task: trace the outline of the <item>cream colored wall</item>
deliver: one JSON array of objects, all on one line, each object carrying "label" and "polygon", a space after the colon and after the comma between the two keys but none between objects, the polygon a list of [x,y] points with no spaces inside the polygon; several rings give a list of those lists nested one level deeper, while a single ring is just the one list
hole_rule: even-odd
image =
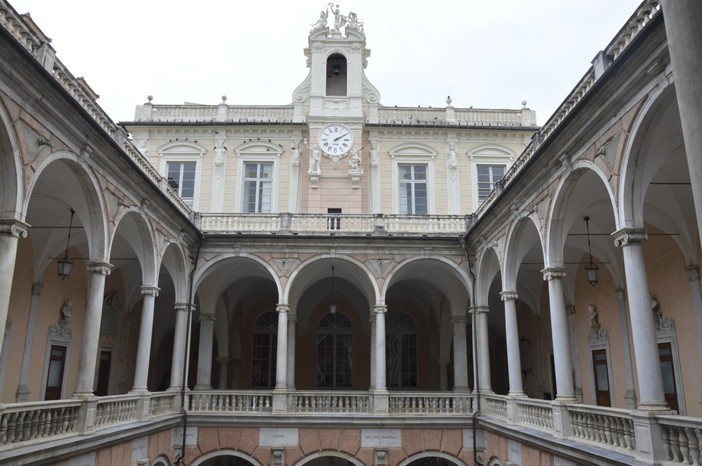
[{"label": "cream colored wall", "polygon": [[[373,131],[373,140],[377,141],[380,158],[380,206],[383,213],[396,213],[393,208],[393,193],[396,188],[393,178],[393,160],[388,152],[402,144],[410,143],[429,147],[437,152],[433,165],[433,214],[444,215],[452,213],[449,208],[449,189],[458,189],[459,214],[471,213],[474,209],[474,165],[481,160],[468,155],[483,146],[498,147],[518,156],[529,140],[530,133],[522,131],[499,130],[485,131],[428,131],[418,128],[408,128],[397,131]],[[196,210],[205,213],[212,212],[212,184],[214,180],[214,147],[222,132],[226,132],[226,162],[224,172],[223,212],[241,212],[241,207],[236,201],[241,198],[237,185],[239,165],[234,149],[249,139],[260,139],[282,147],[283,151],[277,162],[277,212],[290,211],[289,194],[292,171],[290,156],[292,140],[299,134],[308,138],[307,128],[301,134],[299,129],[274,127],[266,129],[248,127],[204,128],[174,126],[165,128],[138,128],[134,133],[135,142],[148,137],[148,152],[151,163],[161,170],[162,162],[157,148],[174,141],[194,142],[206,148],[200,167]],[[325,213],[329,207],[342,208],[343,213],[370,213],[370,144],[367,131],[358,143],[362,148],[362,175],[358,188],[353,188],[348,172],[348,157],[344,158],[336,169],[332,167],[328,159],[322,156],[322,171],[317,188],[312,188],[307,171],[309,167],[309,149],[301,144],[299,174],[300,212]],[[455,139],[458,158],[458,180],[456,185],[450,184],[447,156],[448,141]],[[492,158],[484,163],[493,163]],[[427,159],[420,158],[418,164]]]}]

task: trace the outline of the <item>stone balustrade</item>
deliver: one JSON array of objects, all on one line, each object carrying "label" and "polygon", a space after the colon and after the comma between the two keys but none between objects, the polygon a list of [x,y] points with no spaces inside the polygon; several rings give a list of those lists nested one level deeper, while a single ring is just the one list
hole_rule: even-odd
[{"label": "stone balustrade", "polygon": [[[604,452],[615,452],[623,458],[643,457],[637,449],[637,435],[654,435],[646,440],[662,445],[662,457],[655,457],[656,464],[674,465],[683,464],[699,464],[702,453],[702,421],[698,418],[666,414],[647,416],[654,429],[635,429],[635,411],[578,404],[562,404],[549,401],[496,395],[483,395],[478,420],[502,423],[533,431],[535,437],[551,436],[556,441],[562,437],[574,444],[582,443],[584,449],[600,448]],[[390,392],[386,394],[388,410],[382,413],[374,411],[375,394],[364,391],[291,391],[280,395],[286,399],[282,412],[274,412],[274,390],[195,390],[185,394],[185,409],[188,414],[198,415],[201,423],[206,421],[208,415],[254,415],[259,418],[285,416],[293,422],[296,417],[331,416],[360,421],[379,417],[386,421],[390,418],[400,421],[421,416],[438,420],[442,418],[470,419],[476,405],[475,394],[446,392]],[[179,392],[167,392],[132,394],[77,400],[73,399],[0,405],[0,458],[10,457],[20,449],[53,440],[75,438],[80,439],[92,434],[135,425],[143,427],[145,422],[172,418],[174,422],[181,416]]]},{"label": "stone balustrade", "polygon": [[267,233],[286,234],[329,235],[341,234],[360,235],[376,234],[381,235],[406,235],[461,236],[467,229],[468,216],[460,215],[409,215],[361,214],[292,214],[288,213],[272,214],[213,214],[206,213],[197,215],[195,222],[199,229],[205,233],[233,233],[252,234]]},{"label": "stone balustrade", "polygon": [[699,418],[693,418],[681,416],[670,416],[666,415],[657,417],[663,431],[663,443],[666,455],[666,460],[671,464],[686,464],[699,465],[702,458],[702,427]]}]

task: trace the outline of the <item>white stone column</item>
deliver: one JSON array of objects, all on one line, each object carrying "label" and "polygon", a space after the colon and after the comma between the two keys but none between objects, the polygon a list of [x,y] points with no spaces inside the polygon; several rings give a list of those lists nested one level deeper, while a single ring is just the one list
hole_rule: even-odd
[{"label": "white stone column", "polygon": [[141,286],[142,302],[142,310],[135,368],[134,380],[132,392],[147,391],[149,366],[151,354],[151,342],[153,330],[154,310],[155,298],[158,296],[159,288],[155,286]]},{"label": "white stone column", "polygon": [[18,239],[26,237],[29,225],[14,219],[0,219],[0,276],[3,280],[0,280],[0,348],[2,348],[12,288],[15,265],[17,253]]},{"label": "white stone column", "polygon": [[211,382],[212,374],[212,360],[214,341],[214,330],[215,316],[211,314],[205,314],[201,313],[199,318],[200,322],[199,348],[198,353],[198,364],[195,390],[212,390]]},{"label": "white stone column", "polygon": [[541,326],[541,319],[540,315],[536,315],[533,317],[534,327],[534,331],[536,346],[536,355],[535,376],[538,383],[536,390],[536,397],[540,399],[544,397],[545,388],[544,384],[545,380],[544,373],[545,373],[544,366],[544,362],[543,340]]},{"label": "white stone column", "polygon": [[567,305],[566,308],[571,355],[571,362],[573,369],[573,377],[576,400],[578,403],[582,403],[583,397],[578,351],[577,332],[575,318],[575,314],[576,310],[574,305]]},{"label": "white stone column", "polygon": [[79,357],[74,397],[93,397],[93,388],[95,377],[102,311],[105,281],[106,277],[111,271],[112,265],[102,262],[91,262],[88,266],[88,284],[86,310],[82,342]]},{"label": "white stone column", "polygon": [[702,2],[695,0],[663,0],[661,4],[663,12],[668,48],[670,56],[682,130],[694,202],[699,235],[702,241],[702,129],[700,125],[702,118],[702,81],[699,76],[702,71],[702,29],[699,25],[702,21]]},{"label": "white stone column", "polygon": [[504,302],[504,314],[507,352],[509,384],[509,395],[522,397],[525,396],[523,389],[522,378],[522,374],[517,315],[517,306],[518,292],[513,290],[505,290],[500,293],[502,301]]},{"label": "white stone column", "polygon": [[636,405],[636,396],[633,379],[633,372],[631,358],[631,351],[629,334],[629,330],[625,300],[625,294],[622,289],[618,289],[615,291],[619,309],[621,334],[623,346],[625,366],[627,391],[625,393],[624,397],[627,403],[627,409],[635,409]]},{"label": "white stone column", "polygon": [[192,307],[187,303],[174,303],[175,317],[175,324],[173,354],[172,358],[170,390],[180,390],[184,382],[187,363],[185,360],[189,344],[188,339],[188,326]]},{"label": "white stone column", "polygon": [[455,392],[467,393],[470,389],[468,382],[467,344],[466,331],[467,316],[452,316],[453,352],[454,385],[453,390]]},{"label": "white stone column", "polygon": [[686,274],[690,284],[693,309],[695,326],[695,334],[698,335],[697,342],[698,340],[698,349],[701,360],[702,360],[702,337],[702,291],[700,285],[700,276],[698,266],[693,266],[686,268]]},{"label": "white stone column", "polygon": [[377,305],[374,307],[375,319],[375,337],[373,343],[372,350],[374,354],[375,364],[375,381],[374,392],[387,392],[386,377],[386,349],[385,314],[388,308],[384,305]]},{"label": "white stone column", "polygon": [[549,267],[542,271],[544,278],[548,283],[553,348],[556,379],[557,401],[572,402],[576,401],[574,390],[570,351],[566,313],[566,305],[562,287],[562,280],[565,276],[565,269],[556,267]]},{"label": "white stone column", "polygon": [[218,357],[217,360],[219,364],[219,376],[218,389],[222,390],[226,390],[228,387],[228,373],[229,361],[230,361],[229,357]]},{"label": "white stone column", "polygon": [[28,315],[27,329],[25,335],[24,348],[22,358],[22,363],[19,382],[16,392],[16,402],[26,402],[31,392],[27,385],[27,378],[29,370],[29,365],[31,354],[32,343],[36,320],[37,306],[43,287],[42,282],[36,282],[32,284],[31,298]]},{"label": "white stone column", "polygon": [[650,304],[650,294],[647,277],[642,244],[647,238],[646,234],[643,229],[633,228],[625,228],[612,233],[615,240],[615,245],[622,247],[625,270],[635,360],[640,397],[639,409],[665,409],[667,405],[664,394],[658,349],[656,338],[654,319]]},{"label": "white stone column", "polygon": [[471,311],[475,314],[475,319],[476,331],[475,329],[476,342],[477,364],[478,380],[476,384],[476,389],[481,393],[492,393],[491,380],[489,343],[488,330],[488,318],[489,306],[474,306]]},{"label": "white stone column", "polygon": [[371,340],[370,349],[370,390],[373,391],[376,385],[375,378],[376,373],[375,368],[376,367],[375,352],[374,350],[375,346],[373,343],[376,337],[375,313],[371,311],[370,322],[370,342]]},{"label": "white stone column", "polygon": [[275,390],[285,390],[287,387],[287,370],[288,338],[288,320],[289,306],[284,304],[278,304],[276,308],[278,315],[277,351],[276,370],[276,383]]},{"label": "white stone column", "polygon": [[287,387],[290,391],[295,389],[295,375],[296,341],[296,328],[297,316],[291,313],[288,317],[288,340],[287,363]]},{"label": "white stone column", "polygon": [[452,361],[448,358],[440,358],[437,360],[439,371],[439,391],[448,391],[448,364]]}]

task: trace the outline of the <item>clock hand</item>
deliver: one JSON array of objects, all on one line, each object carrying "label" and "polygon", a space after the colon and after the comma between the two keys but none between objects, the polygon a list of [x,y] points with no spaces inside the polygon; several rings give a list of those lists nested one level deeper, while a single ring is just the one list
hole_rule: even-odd
[{"label": "clock hand", "polygon": [[334,139],[334,143],[335,142],[337,141],[343,137],[348,136],[348,132],[347,134],[344,134]]}]

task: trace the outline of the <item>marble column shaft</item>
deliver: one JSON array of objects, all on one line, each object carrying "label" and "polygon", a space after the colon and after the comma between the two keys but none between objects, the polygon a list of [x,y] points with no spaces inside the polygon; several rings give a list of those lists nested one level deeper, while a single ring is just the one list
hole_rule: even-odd
[{"label": "marble column shaft", "polygon": [[102,262],[91,262],[88,266],[88,284],[86,310],[82,342],[79,357],[74,397],[81,397],[92,396],[96,367],[99,342],[104,292],[106,276],[111,272],[112,265]]},{"label": "marble column shaft", "polygon": [[287,370],[287,385],[288,389],[293,390],[295,389],[295,374],[296,340],[296,329],[297,315],[290,313],[288,316],[288,331]]},{"label": "marble column shaft", "polygon": [[474,306],[471,311],[475,314],[476,334],[477,371],[480,379],[476,385],[476,389],[482,393],[492,393],[491,383],[490,356],[488,330],[488,318],[489,306]]},{"label": "marble column shaft", "polygon": [[502,301],[504,302],[504,314],[508,365],[509,387],[509,394],[513,396],[524,396],[522,380],[522,374],[517,315],[517,303],[518,295],[516,291],[507,290],[500,293]]},{"label": "marble column shaft", "polygon": [[544,278],[548,283],[553,349],[554,361],[556,376],[556,400],[567,402],[575,401],[572,362],[570,354],[570,344],[568,336],[568,329],[565,298],[562,286],[562,278],[566,276],[563,268],[549,267],[542,271]]},{"label": "marble column shaft", "polygon": [[4,277],[0,282],[0,348],[2,348],[11,295],[15,266],[17,253],[18,241],[20,237],[26,238],[29,225],[14,219],[0,219],[0,277]]},{"label": "marble column shaft", "polygon": [[184,371],[184,366],[187,367],[187,363],[184,363],[184,359],[188,350],[189,344],[187,340],[188,327],[191,310],[191,306],[187,303],[175,303],[174,305],[176,322],[175,323],[174,341],[171,371],[170,389],[180,389],[183,385],[186,369]]},{"label": "marble column shaft", "polygon": [[137,346],[137,354],[133,387],[132,391],[146,391],[147,389],[149,367],[151,351],[151,342],[153,330],[154,312],[155,299],[158,296],[159,288],[155,286],[141,286],[141,293],[143,298],[141,319],[139,333],[139,338]]},{"label": "marble column shaft", "polygon": [[385,314],[388,308],[383,305],[377,305],[374,307],[375,319],[375,336],[373,344],[373,348],[375,363],[375,380],[374,391],[387,391],[386,378],[386,349]]},{"label": "marble column shaft", "polygon": [[31,299],[29,309],[27,327],[22,358],[22,363],[19,382],[16,392],[16,402],[23,402],[28,401],[29,394],[31,393],[27,385],[27,379],[29,371],[29,365],[32,353],[31,349],[35,327],[38,302],[43,288],[43,284],[39,282],[35,282],[32,287],[31,294]]},{"label": "marble column shaft", "polygon": [[288,343],[288,320],[289,306],[284,304],[278,304],[276,308],[278,315],[277,353],[276,356],[276,390],[285,390],[287,387],[287,365]]},{"label": "marble column shaft", "polygon": [[199,390],[207,390],[212,389],[211,381],[212,377],[212,360],[214,341],[214,330],[215,316],[212,314],[204,314],[200,313],[200,328],[198,357],[197,378],[195,388]]}]

